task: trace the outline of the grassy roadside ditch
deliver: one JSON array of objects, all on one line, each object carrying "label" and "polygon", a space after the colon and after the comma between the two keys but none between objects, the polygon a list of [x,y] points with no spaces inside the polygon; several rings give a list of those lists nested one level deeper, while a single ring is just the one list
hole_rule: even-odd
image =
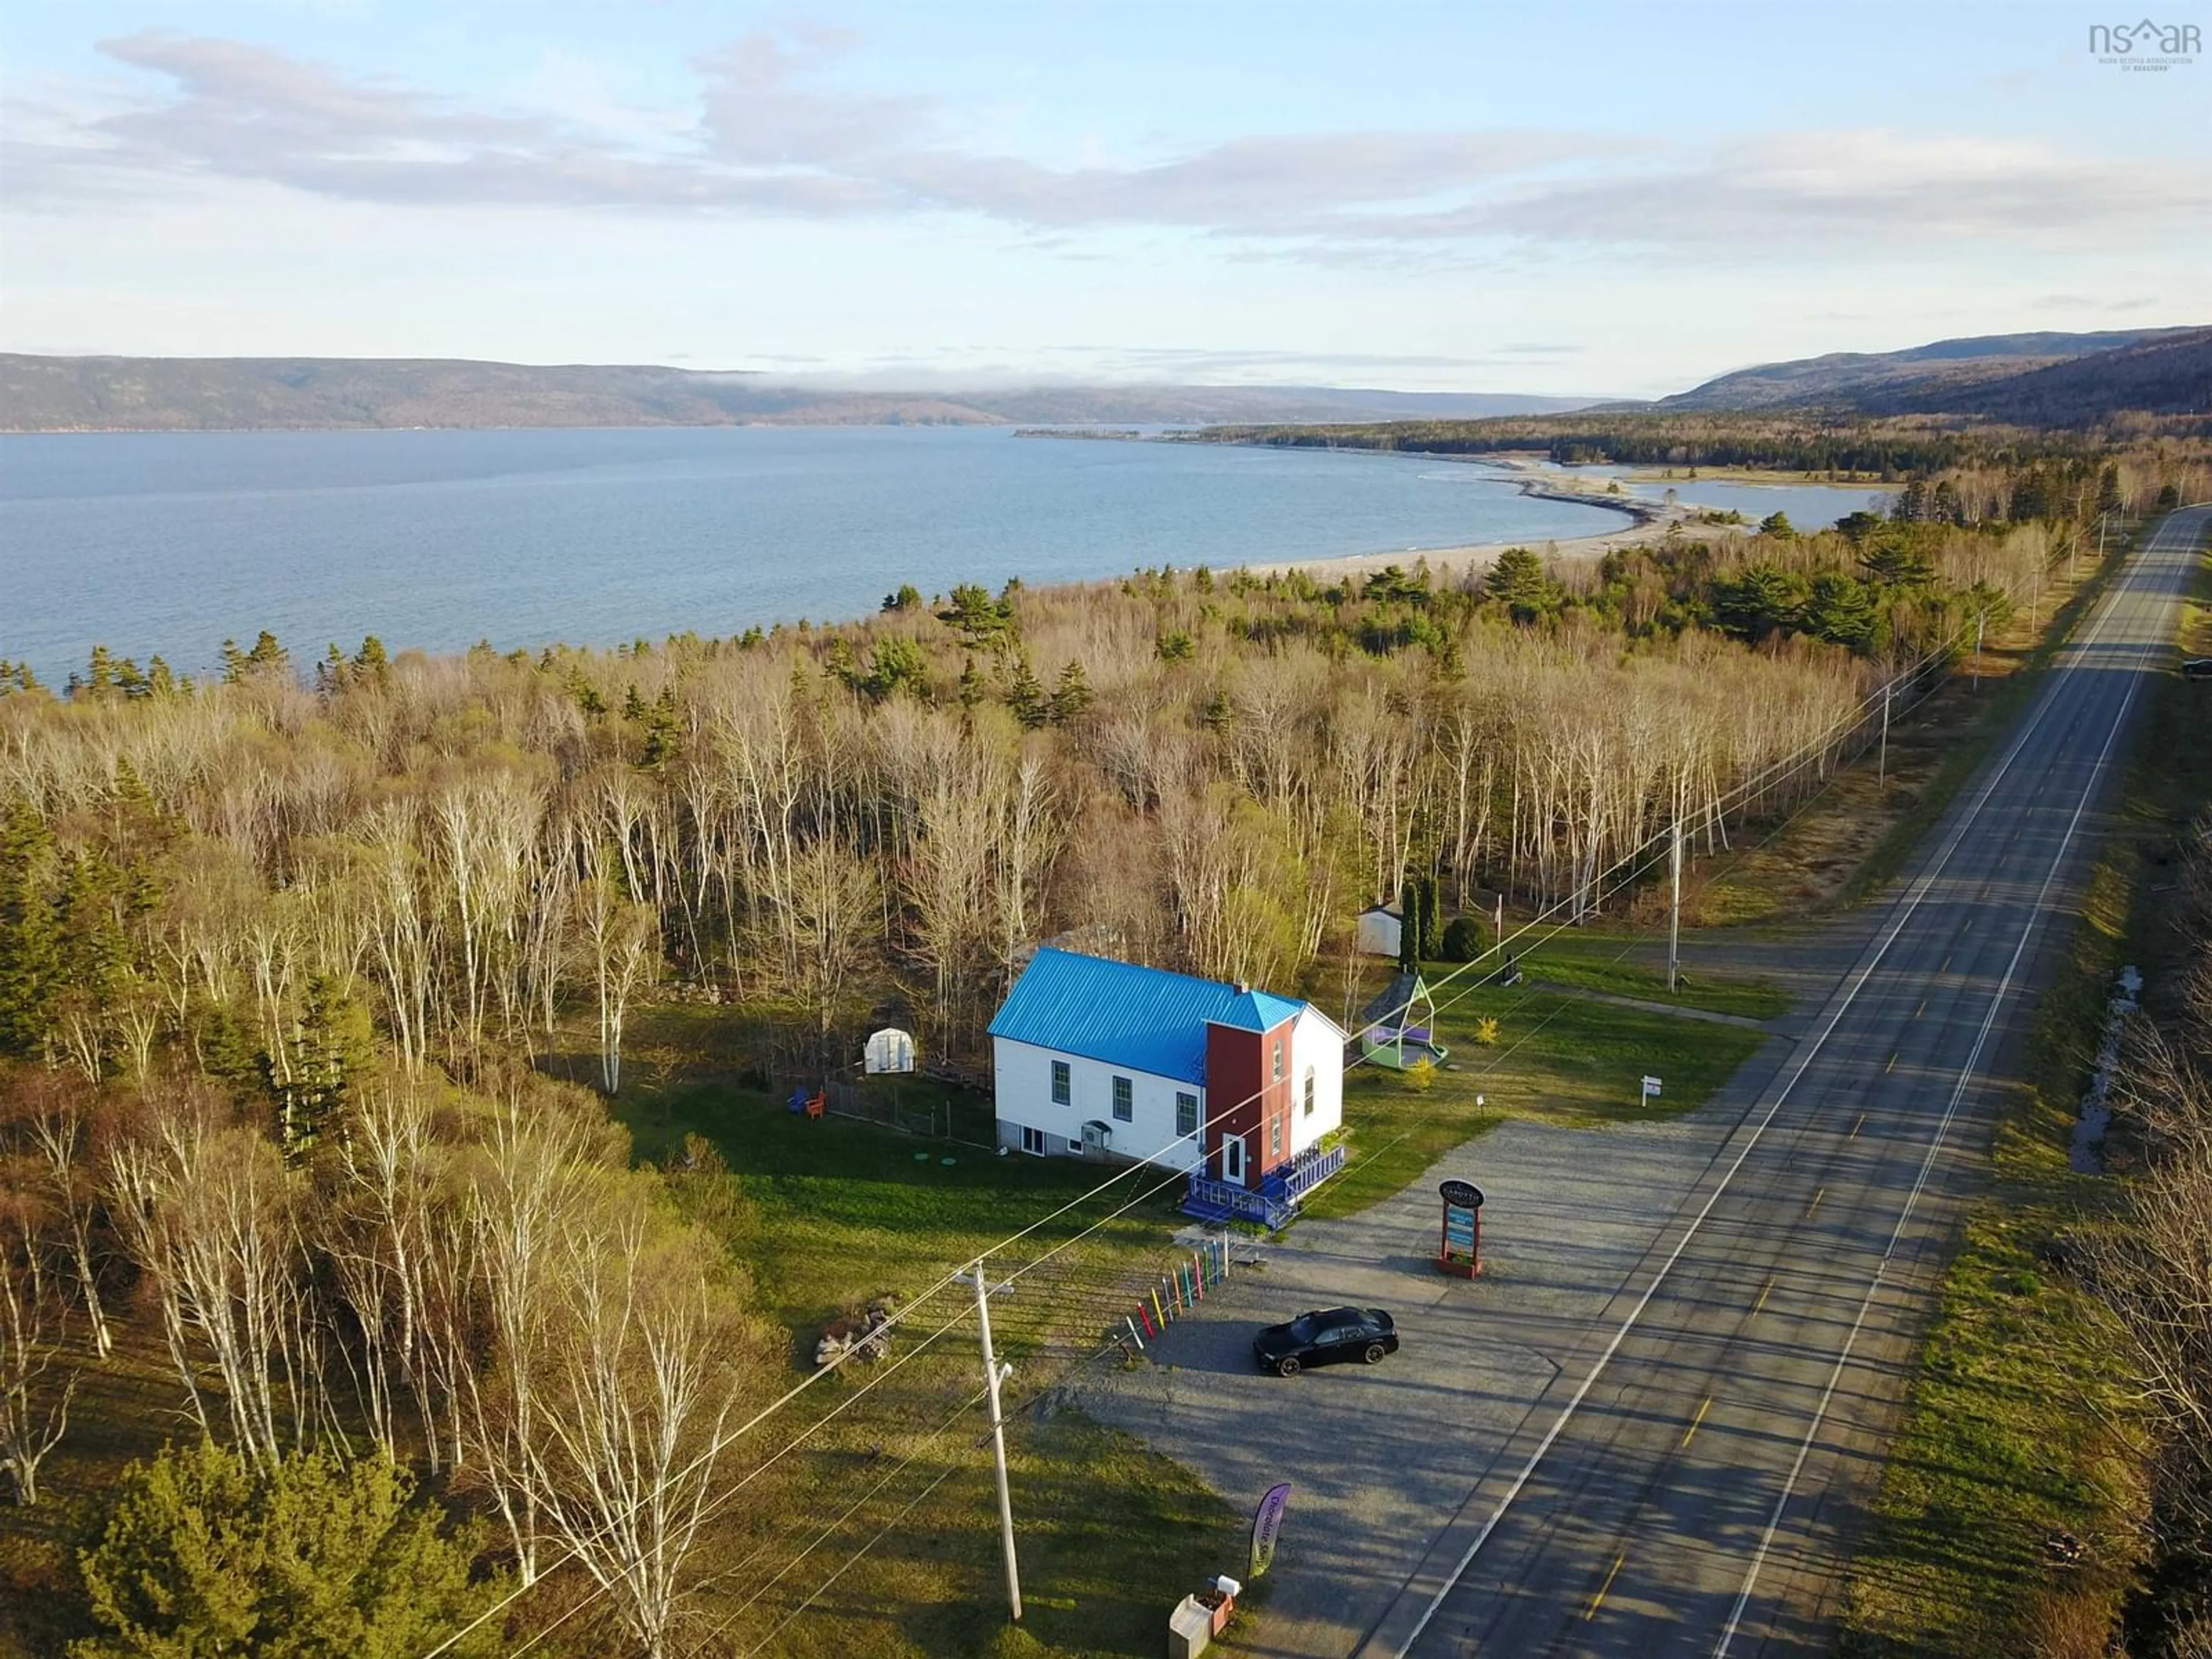
[{"label": "grassy roadside ditch", "polygon": [[[2147,703],[2104,850],[2089,875],[2075,924],[2030,1029],[2023,1080],[2007,1095],[1994,1135],[1990,1187],[1972,1205],[1922,1350],[1905,1415],[1850,1573],[1840,1649],[1850,1656],[2104,1655],[2141,1576],[2148,1492],[2124,1386],[2107,1364],[2115,1334],[2108,1315],[2069,1273],[2084,1237],[2109,1224],[2124,1175],[2084,1176],[2069,1170],[2067,1142],[2116,969],[2125,962],[2144,969],[2154,1012],[2162,973],[2182,951],[2161,894],[2183,829],[2212,797],[2212,745],[2202,741],[2212,695],[2175,677],[2159,681]],[[2212,564],[2202,564],[2180,636],[2197,652],[2212,645]]]}]

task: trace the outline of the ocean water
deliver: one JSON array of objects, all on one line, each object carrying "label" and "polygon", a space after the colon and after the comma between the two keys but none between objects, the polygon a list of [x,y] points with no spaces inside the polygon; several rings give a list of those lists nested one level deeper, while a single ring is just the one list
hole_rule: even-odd
[{"label": "ocean water", "polygon": [[205,672],[227,636],[245,643],[266,627],[302,659],[375,633],[392,649],[614,643],[866,613],[903,582],[930,596],[962,581],[1038,583],[1104,577],[1153,566],[1235,565],[1510,540],[1564,539],[1622,527],[1617,513],[1523,496],[1497,470],[1413,456],[1018,438],[1004,428],[732,428],[0,435],[0,653],[58,681],[100,642],[140,660],[161,653],[178,672]]},{"label": "ocean water", "polygon": [[1668,489],[1674,489],[1679,503],[1688,507],[1739,511],[1754,525],[1777,511],[1784,513],[1799,531],[1826,529],[1852,512],[1864,510],[1887,514],[1896,491],[1865,484],[1838,485],[1752,483],[1707,477],[1651,478],[1634,476],[1647,469],[1600,463],[1569,470],[1597,477],[1620,477],[1624,489],[1645,499],[1662,500]]}]

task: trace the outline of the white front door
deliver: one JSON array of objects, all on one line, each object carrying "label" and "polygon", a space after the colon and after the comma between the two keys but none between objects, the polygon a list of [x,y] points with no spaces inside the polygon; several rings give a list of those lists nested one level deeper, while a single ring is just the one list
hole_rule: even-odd
[{"label": "white front door", "polygon": [[1244,1183],[1245,1143],[1241,1136],[1233,1135],[1224,1137],[1221,1149],[1222,1179],[1226,1182],[1242,1187]]}]

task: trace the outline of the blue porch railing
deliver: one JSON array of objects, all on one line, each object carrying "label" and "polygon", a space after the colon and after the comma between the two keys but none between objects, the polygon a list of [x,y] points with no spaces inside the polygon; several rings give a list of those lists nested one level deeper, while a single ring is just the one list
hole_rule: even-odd
[{"label": "blue porch railing", "polygon": [[1220,1181],[1194,1170],[1182,1208],[1187,1214],[1212,1221],[1239,1220],[1255,1222],[1272,1231],[1279,1230],[1293,1218],[1300,1203],[1312,1189],[1345,1167],[1347,1150],[1340,1145],[1326,1151],[1311,1147],[1284,1166],[1265,1176],[1256,1188]]},{"label": "blue porch railing", "polygon": [[1289,1197],[1293,1203],[1300,1201],[1314,1188],[1341,1170],[1346,1160],[1347,1149],[1341,1144],[1328,1149],[1310,1148],[1293,1161],[1285,1176],[1285,1183]]},{"label": "blue porch railing", "polygon": [[1288,1200],[1263,1191],[1193,1173],[1182,1208],[1185,1212],[1206,1220],[1240,1220],[1255,1222],[1273,1231],[1286,1224],[1296,1207]]}]

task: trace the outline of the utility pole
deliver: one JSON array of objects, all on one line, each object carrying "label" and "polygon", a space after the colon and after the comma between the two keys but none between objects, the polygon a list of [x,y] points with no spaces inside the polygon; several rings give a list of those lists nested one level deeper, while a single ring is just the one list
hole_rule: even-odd
[{"label": "utility pole", "polygon": [[1668,970],[1668,988],[1670,993],[1677,988],[1679,975],[1679,940],[1684,839],[1680,818],[1678,814],[1672,826],[1670,842],[1671,897]]},{"label": "utility pole", "polygon": [[1012,1367],[1000,1368],[994,1353],[988,1304],[988,1289],[983,1259],[977,1258],[971,1275],[975,1290],[981,1349],[987,1384],[1006,1584],[1012,1621],[1018,1625],[1023,1616],[1000,1395],[1000,1384]]},{"label": "utility pole", "polygon": [[1886,771],[1887,744],[1890,722],[1891,705],[1893,681],[1886,681],[1883,689],[1881,738],[1878,762],[1878,793],[1886,793]]}]

